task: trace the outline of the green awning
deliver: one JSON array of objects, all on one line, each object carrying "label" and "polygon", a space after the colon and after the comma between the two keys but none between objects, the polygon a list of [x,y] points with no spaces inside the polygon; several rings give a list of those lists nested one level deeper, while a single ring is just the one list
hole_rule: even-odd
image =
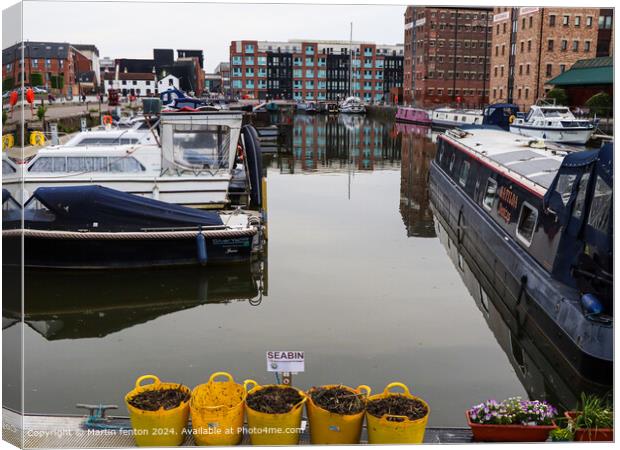
[{"label": "green awning", "polygon": [[586,85],[596,85],[613,84],[613,58],[596,58],[588,60],[581,60],[576,63],[567,71],[552,79],[547,81],[546,84],[551,84],[557,86]]}]

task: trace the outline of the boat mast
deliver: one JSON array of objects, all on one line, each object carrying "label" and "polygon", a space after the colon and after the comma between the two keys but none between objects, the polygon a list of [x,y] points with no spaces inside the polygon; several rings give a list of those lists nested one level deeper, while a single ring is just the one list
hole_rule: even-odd
[{"label": "boat mast", "polygon": [[350,26],[350,39],[349,48],[350,64],[349,85],[349,97],[353,96],[352,95],[353,64],[352,45],[353,24],[351,21]]}]

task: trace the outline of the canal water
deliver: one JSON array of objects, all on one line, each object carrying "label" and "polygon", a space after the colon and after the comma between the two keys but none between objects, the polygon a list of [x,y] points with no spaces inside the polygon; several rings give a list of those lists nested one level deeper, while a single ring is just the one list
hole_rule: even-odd
[{"label": "canal water", "polygon": [[[432,219],[427,188],[428,170],[435,151],[434,137],[428,128],[398,125],[365,117],[294,116],[283,119],[279,151],[263,155],[268,178],[269,232],[268,251],[261,262],[214,269],[131,271],[96,273],[54,272],[26,272],[26,324],[24,331],[25,411],[32,413],[78,413],[75,403],[114,403],[124,415],[123,397],[139,375],[148,374],[193,386],[205,381],[213,371],[230,371],[238,381],[251,378],[265,384],[276,381],[266,370],[266,350],[298,350],[306,352],[306,372],[294,375],[294,385],[304,389],[326,383],[369,384],[376,393],[391,381],[402,381],[431,405],[430,426],[465,426],[464,410],[488,398],[530,396],[561,401],[568,395],[544,370],[544,358],[525,352],[501,323],[501,318],[480,307],[470,280]],[[5,338],[14,339],[20,325],[10,323],[16,315],[5,304],[3,325]],[[18,383],[10,375],[5,383]]]}]

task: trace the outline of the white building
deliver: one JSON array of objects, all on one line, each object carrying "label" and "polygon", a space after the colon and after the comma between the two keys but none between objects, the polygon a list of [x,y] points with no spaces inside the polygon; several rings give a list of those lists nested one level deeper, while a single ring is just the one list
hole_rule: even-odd
[{"label": "white building", "polygon": [[162,78],[157,82],[157,86],[158,92],[163,92],[167,90],[172,87],[178,89],[179,89],[179,78],[171,74],[168,74]]},{"label": "white building", "polygon": [[104,89],[106,96],[109,89],[116,89],[120,90],[122,96],[133,95],[140,97],[141,96],[149,96],[157,94],[157,84],[155,74],[151,73],[133,73],[121,72],[118,76],[118,80],[115,80],[115,72],[106,72],[104,75]]}]

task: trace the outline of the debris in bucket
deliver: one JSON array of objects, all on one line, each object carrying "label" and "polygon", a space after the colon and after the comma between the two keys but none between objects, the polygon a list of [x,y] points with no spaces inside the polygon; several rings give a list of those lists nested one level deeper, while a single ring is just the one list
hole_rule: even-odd
[{"label": "debris in bucket", "polygon": [[[400,395],[391,395],[386,397],[372,400],[367,403],[367,412],[376,417],[380,418],[387,414],[397,416],[405,416],[411,420],[415,420],[423,418],[428,412],[427,408],[421,401]],[[403,419],[392,417],[388,417],[388,421],[402,421]]]},{"label": "debris in bucket", "polygon": [[163,409],[168,410],[178,407],[181,403],[189,400],[190,393],[180,388],[176,388],[174,389],[158,389],[145,391],[135,396],[127,401],[130,405],[141,410],[150,411],[156,411],[163,407]]},{"label": "debris in bucket", "polygon": [[254,410],[259,412],[273,414],[280,414],[288,412],[303,399],[296,389],[285,387],[270,386],[259,390],[247,396],[247,405]]},{"label": "debris in bucket", "polygon": [[357,394],[343,387],[339,386],[327,388],[323,387],[313,388],[310,392],[311,398],[315,404],[328,411],[334,413],[346,415],[351,415],[359,413],[364,410],[364,401],[362,400],[363,394]]}]

